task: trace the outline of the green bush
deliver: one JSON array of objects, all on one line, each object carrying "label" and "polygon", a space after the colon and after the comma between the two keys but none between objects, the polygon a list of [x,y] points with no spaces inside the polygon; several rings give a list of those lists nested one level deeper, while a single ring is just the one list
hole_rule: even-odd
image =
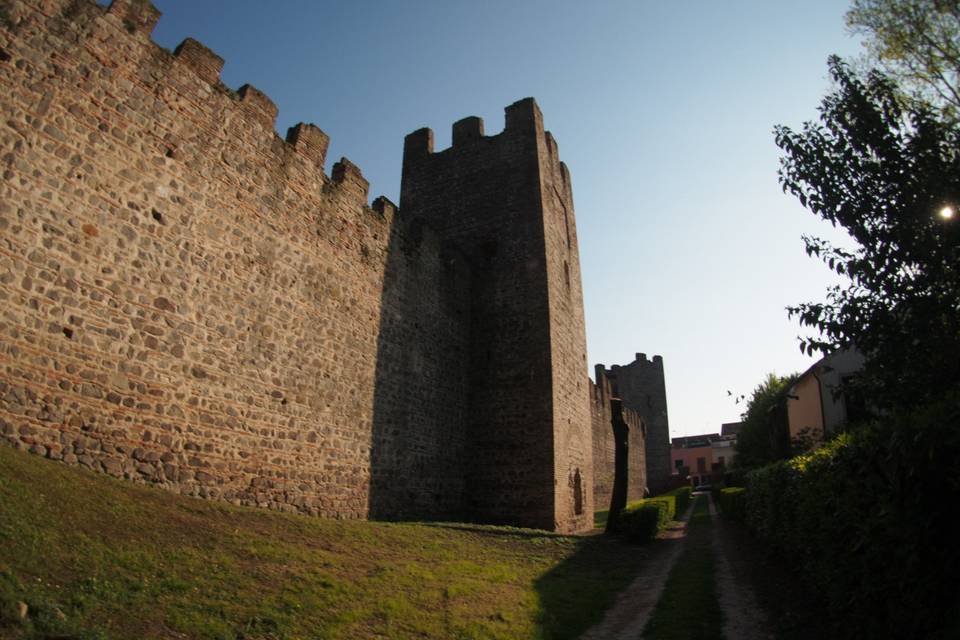
[{"label": "green bush", "polygon": [[692,489],[688,486],[676,489],[661,495],[630,503],[620,514],[612,531],[623,535],[632,541],[643,542],[650,540],[671,521],[686,511],[691,498]]},{"label": "green bush", "polygon": [[895,637],[905,639],[960,637],[960,623],[955,577],[960,571],[960,547],[956,540],[953,509],[960,494],[960,476],[955,472],[960,453],[960,402],[955,398],[911,414],[886,416],[883,421],[845,435],[815,452],[755,470],[748,477],[745,505],[745,520],[773,553],[793,564],[814,592],[824,596],[827,613],[837,624],[837,638]]},{"label": "green bush", "polygon": [[650,502],[643,501],[631,505],[624,509],[617,523],[616,532],[634,542],[644,542],[652,540],[669,519],[666,517],[667,507],[664,501]]},{"label": "green bush", "polygon": [[746,488],[741,487],[721,488],[718,493],[718,503],[723,514],[727,517],[736,521],[743,522],[745,517]]},{"label": "green bush", "polygon": [[675,501],[675,505],[674,510],[676,515],[683,515],[686,511],[690,503],[692,495],[692,487],[688,486],[683,486],[666,493],[664,496],[670,497],[674,497]]}]

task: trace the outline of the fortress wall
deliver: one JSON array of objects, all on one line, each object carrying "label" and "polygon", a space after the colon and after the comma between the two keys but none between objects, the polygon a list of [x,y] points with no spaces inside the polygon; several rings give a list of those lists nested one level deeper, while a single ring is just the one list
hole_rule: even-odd
[{"label": "fortress wall", "polygon": [[[611,507],[617,481],[625,483],[619,490],[625,503],[636,501],[644,498],[647,485],[646,470],[646,429],[641,416],[636,412],[624,406],[622,400],[612,397],[611,383],[604,371],[603,365],[596,365],[597,383],[589,382],[591,397],[592,450],[594,476],[593,491],[596,510],[605,510]],[[620,444],[623,458],[619,463],[622,477],[618,478],[617,441],[618,436],[623,440]]]},{"label": "fortress wall", "polygon": [[[394,252],[409,236],[385,199],[367,207],[367,182],[347,159],[323,174],[327,137],[313,125],[297,125],[283,140],[274,132],[276,106],[252,86],[233,92],[218,81],[222,59],[189,38],[172,54],[151,43],[148,35],[160,14],[147,2],[116,0],[107,11],[90,0],[12,2],[0,26],[0,155],[3,165],[0,205],[0,432],[11,443],[48,457],[196,495],[346,518],[367,517],[373,446],[387,447],[403,425],[419,424],[413,409],[435,417],[419,434],[403,434],[421,447],[411,474],[438,461],[439,474],[450,471],[449,452],[462,446],[461,405],[466,370],[457,358],[465,339],[463,297],[444,301],[429,291],[463,292],[470,277],[462,263],[455,269],[433,233],[417,231],[410,252]],[[416,369],[402,388],[376,385],[384,371],[405,371],[413,361]],[[411,284],[384,298],[385,275]],[[417,482],[441,487],[447,478],[424,478]],[[447,443],[439,439],[436,429],[454,432]]]},{"label": "fortress wall", "polygon": [[544,220],[548,295],[549,301],[554,435],[554,480],[557,491],[555,518],[561,528],[568,530],[584,530],[592,527],[594,507],[592,487],[593,467],[591,422],[586,355],[586,338],[578,243],[570,173],[560,158],[557,142],[549,132],[544,132],[541,139],[540,152],[540,186]]},{"label": "fortress wall", "polygon": [[635,361],[626,365],[613,365],[611,369],[606,369],[606,374],[610,379],[614,395],[622,399],[623,405],[639,414],[646,428],[646,481],[652,493],[656,494],[670,489],[671,463],[671,449],[663,361],[662,357],[658,355],[649,361],[645,354],[637,353]]},{"label": "fortress wall", "polygon": [[621,400],[614,400],[612,412],[615,420],[619,420],[626,425],[628,434],[627,473],[627,503],[644,499],[647,486],[646,455],[646,428],[642,418],[638,413],[624,406]]},{"label": "fortress wall", "polygon": [[598,371],[596,384],[588,380],[591,394],[591,411],[593,486],[593,497],[596,510],[606,510],[610,508],[615,478],[615,458],[616,452],[609,381]]},{"label": "fortress wall", "polygon": [[468,330],[470,323],[470,265],[462,253],[450,247],[441,249],[438,237],[430,229],[415,223],[395,225],[385,268],[376,371],[371,459],[370,517],[398,519],[465,520],[465,468],[469,458],[467,454]]}]

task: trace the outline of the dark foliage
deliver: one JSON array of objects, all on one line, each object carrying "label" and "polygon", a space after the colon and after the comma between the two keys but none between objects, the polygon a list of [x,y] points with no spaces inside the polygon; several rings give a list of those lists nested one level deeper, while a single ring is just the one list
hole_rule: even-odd
[{"label": "dark foliage", "polygon": [[668,507],[665,501],[650,500],[624,509],[616,525],[615,532],[634,542],[642,543],[653,539],[660,530],[669,522]]},{"label": "dark foliage", "polygon": [[789,310],[805,326],[815,329],[823,335],[801,341],[801,350],[826,353],[853,346],[869,358],[861,382],[863,395],[876,407],[917,406],[939,398],[960,381],[960,212],[949,218],[939,215],[945,206],[957,210],[960,200],[960,130],[940,120],[934,108],[915,102],[903,108],[894,83],[875,71],[862,81],[836,56],[828,64],[838,88],[822,101],[819,123],[807,123],[800,132],[777,126],[776,141],[785,154],[781,161],[781,185],[816,215],[846,230],[857,245],[849,251],[816,238],[805,237],[807,252],[820,258],[833,270],[850,278],[849,286],[829,289],[826,302],[802,304]]},{"label": "dark foliage", "polygon": [[719,490],[718,497],[718,504],[724,516],[732,520],[740,522],[744,520],[745,514],[746,489],[741,487],[727,487]]},{"label": "dark foliage", "polygon": [[755,388],[742,417],[743,423],[739,432],[736,445],[737,455],[735,459],[736,471],[753,469],[791,456],[791,450],[786,408],[788,388],[798,379],[796,375],[781,377],[770,373],[762,383]]},{"label": "dark foliage", "polygon": [[954,472],[960,453],[960,397],[955,395],[927,408],[887,416],[883,421],[846,434],[816,452],[757,470],[748,475],[746,522],[772,552],[795,567],[812,590],[823,595],[837,638],[960,638],[960,593],[954,583],[960,567],[960,549],[956,542],[955,511],[960,490],[960,480]]}]

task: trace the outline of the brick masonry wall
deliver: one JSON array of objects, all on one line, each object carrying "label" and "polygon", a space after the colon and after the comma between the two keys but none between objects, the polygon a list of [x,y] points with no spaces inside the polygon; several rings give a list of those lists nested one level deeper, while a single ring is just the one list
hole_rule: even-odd
[{"label": "brick masonry wall", "polygon": [[467,335],[471,276],[466,261],[427,229],[405,227],[385,198],[367,207],[367,182],[349,160],[338,163],[328,178],[323,171],[328,138],[313,125],[297,125],[283,140],[274,132],[275,105],[250,85],[233,92],[219,81],[220,57],[189,39],[172,54],[151,43],[149,34],[159,15],[148,2],[116,0],[108,10],[88,1],[9,2],[0,22],[0,152],[3,164],[0,203],[0,429],[9,443],[51,458],[194,495],[344,518],[408,516],[455,512],[463,502]]},{"label": "brick masonry wall", "polygon": [[663,363],[662,356],[654,356],[652,361],[647,359],[645,354],[638,353],[634,362],[626,365],[614,365],[609,369],[605,369],[605,374],[610,380],[614,396],[621,398],[624,406],[638,413],[646,427],[646,481],[652,493],[660,493],[670,488],[671,462],[671,451]]}]

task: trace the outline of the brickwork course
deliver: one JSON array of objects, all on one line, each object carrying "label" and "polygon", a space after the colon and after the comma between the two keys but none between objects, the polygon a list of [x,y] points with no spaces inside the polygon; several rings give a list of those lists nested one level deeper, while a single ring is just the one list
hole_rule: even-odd
[{"label": "brickwork course", "polygon": [[149,39],[160,13],[146,0],[116,0],[107,8],[88,0],[8,1],[0,18],[0,149],[3,165],[0,212],[0,435],[11,445],[55,460],[201,497],[338,518],[463,519],[577,532],[591,528],[594,508],[593,436],[580,270],[570,175],[533,99],[508,106],[504,132],[487,137],[478,117],[455,123],[452,148],[434,152],[430,129],[415,131],[404,142],[400,208],[381,196],[368,205],[368,185],[359,168],[343,158],[324,174],[328,137],[313,124],[298,124],[281,137],[275,131],[277,107],[250,84],[233,91],[219,80],[223,59],[191,38],[170,53]]}]

